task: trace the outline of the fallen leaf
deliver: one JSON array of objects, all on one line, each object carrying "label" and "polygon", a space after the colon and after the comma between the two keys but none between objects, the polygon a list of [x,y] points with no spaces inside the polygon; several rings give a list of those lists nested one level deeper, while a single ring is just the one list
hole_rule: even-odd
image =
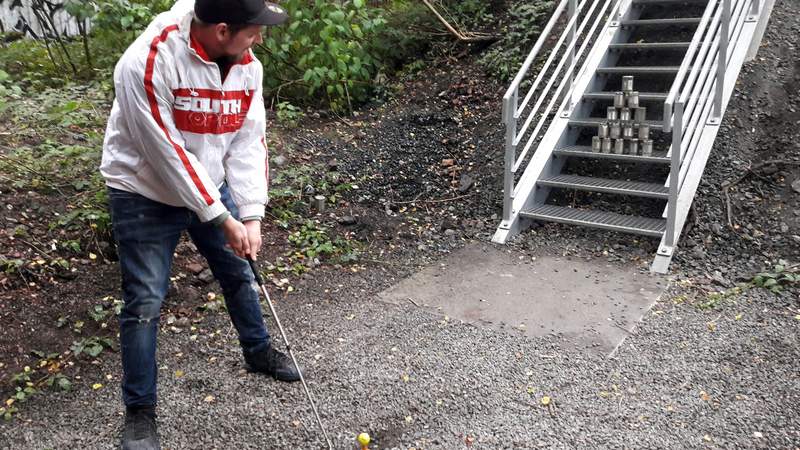
[{"label": "fallen leaf", "polygon": [[543,396],[541,400],[541,404],[544,406],[548,406],[551,402],[551,398],[548,396]]},{"label": "fallen leaf", "polygon": [[213,395],[209,395],[204,398],[204,400],[205,402],[210,403],[214,402],[215,398]]},{"label": "fallen leaf", "polygon": [[405,374],[402,375],[402,380],[407,383],[408,381],[409,383],[410,379],[409,375]]},{"label": "fallen leaf", "polygon": [[179,378],[183,376],[184,376],[184,371],[180,370],[176,370],[175,373],[175,377]]},{"label": "fallen leaf", "polygon": [[406,423],[410,423],[409,424],[413,422],[413,420],[412,416],[406,416],[405,419]]},{"label": "fallen leaf", "polygon": [[708,401],[712,398],[704,391],[701,391],[700,394],[701,399],[704,401]]},{"label": "fallen leaf", "polygon": [[742,319],[743,315],[743,314],[740,313],[735,316],[735,320],[738,321]]},{"label": "fallen leaf", "polygon": [[98,390],[102,388],[104,386],[100,383],[96,383],[92,385],[92,389],[94,390]]},{"label": "fallen leaf", "polygon": [[97,258],[97,255],[93,253],[89,253],[89,259],[94,260]]}]

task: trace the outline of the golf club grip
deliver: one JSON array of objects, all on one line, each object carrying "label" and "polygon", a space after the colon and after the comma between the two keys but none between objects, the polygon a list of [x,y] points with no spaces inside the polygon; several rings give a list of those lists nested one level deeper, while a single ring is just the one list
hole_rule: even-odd
[{"label": "golf club grip", "polygon": [[247,260],[249,264],[254,275],[255,279],[259,286],[263,286],[263,281],[259,270],[256,261],[251,258],[250,255],[247,255]]}]

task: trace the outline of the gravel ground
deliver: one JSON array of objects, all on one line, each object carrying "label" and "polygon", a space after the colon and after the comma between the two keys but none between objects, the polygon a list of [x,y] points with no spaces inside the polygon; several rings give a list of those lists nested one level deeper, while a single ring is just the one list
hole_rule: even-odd
[{"label": "gravel ground", "polygon": [[[797,161],[797,86],[800,77],[794,40],[800,29],[800,3],[778,1],[758,62],[747,67],[730,108],[739,114],[728,117],[696,202],[695,219],[673,264],[674,283],[613,356],[594,355],[557,335],[538,338],[474,327],[407,306],[386,305],[376,299],[379,292],[414,270],[402,263],[463,245],[463,239],[432,236],[437,245],[410,246],[383,264],[372,264],[361,270],[325,268],[298,284],[295,293],[276,302],[336,448],[355,448],[355,434],[366,431],[374,436],[374,449],[540,448],[797,448],[800,444],[800,384],[798,377],[800,297],[797,287],[778,294],[755,288],[731,294],[710,304],[713,292],[726,290],[781,258],[798,259],[798,197],[789,186],[799,178],[797,167],[780,163],[762,166],[730,189],[734,218],[729,231],[721,188],[754,163],[771,159]],[[164,326],[160,338],[160,428],[164,448],[322,448],[302,387],[244,373],[232,330],[224,313],[207,313],[192,329]],[[35,397],[15,421],[0,424],[0,448],[112,448],[117,445],[121,421],[118,360],[113,357],[101,360],[74,392]],[[569,254],[645,271],[656,244],[618,235],[546,224],[519,238],[512,247],[527,254]],[[494,223],[486,225],[465,238],[488,238]],[[95,391],[89,387],[96,382],[105,386]],[[548,407],[541,403],[544,396],[552,398]]]},{"label": "gravel ground", "polygon": [[[792,448],[800,442],[800,382],[797,377],[798,346],[797,291],[780,295],[754,289],[720,304],[714,311],[699,310],[691,287],[677,287],[659,303],[613,357],[596,356],[556,336],[538,339],[478,328],[407,307],[390,306],[374,300],[375,294],[392,280],[378,270],[354,274],[326,273],[298,287],[298,294],[277,304],[308,375],[324,420],[338,448],[354,448],[354,435],[365,430],[375,437],[375,448],[463,449],[469,441],[474,448],[620,448]],[[223,312],[207,316],[195,331],[163,331],[160,337],[160,421],[164,448],[321,448],[312,414],[299,385],[289,386],[243,372],[233,334]],[[108,385],[95,391],[85,387],[67,395],[48,395],[46,401],[33,400],[19,422],[3,424],[1,448],[114,448],[121,423],[117,361],[107,357],[98,373],[112,377],[86,381]],[[336,281],[351,288],[326,292],[324,286],[336,286]],[[543,395],[553,398],[548,408],[540,404]]]}]

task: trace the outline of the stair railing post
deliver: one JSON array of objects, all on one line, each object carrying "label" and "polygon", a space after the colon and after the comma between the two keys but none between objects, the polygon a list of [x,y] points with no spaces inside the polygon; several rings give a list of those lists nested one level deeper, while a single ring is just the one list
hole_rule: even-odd
[{"label": "stair railing post", "polygon": [[760,0],[752,0],[750,14],[752,18],[756,18],[760,13]]},{"label": "stair railing post", "polygon": [[[730,0],[722,0],[722,16],[721,18],[719,46],[717,59],[716,90],[714,102],[714,106],[711,123],[715,124],[719,124],[722,116],[722,105],[724,93],[724,86],[725,76],[727,69],[729,34],[731,11]],[[753,0],[754,4],[758,0]]]},{"label": "stair railing post", "polygon": [[679,101],[674,104],[674,122],[672,130],[672,148],[670,172],[669,181],[670,179],[669,192],[668,209],[665,243],[668,247],[674,247],[676,243],[677,202],[682,154],[682,143],[684,103]]},{"label": "stair railing post", "polygon": [[[568,68],[568,87],[567,100],[565,112],[571,111],[573,105],[572,98],[574,79],[575,50],[576,38],[576,26],[578,21],[574,20],[570,29],[567,40],[567,57],[566,64]],[[567,21],[570,21],[577,12],[577,0],[568,0],[568,10]]]},{"label": "stair railing post", "polygon": [[514,184],[514,168],[516,156],[514,142],[516,138],[517,116],[518,86],[511,95],[508,95],[503,98],[503,117],[506,129],[504,168],[504,192],[503,215],[503,221],[507,223],[511,220],[512,212]]}]

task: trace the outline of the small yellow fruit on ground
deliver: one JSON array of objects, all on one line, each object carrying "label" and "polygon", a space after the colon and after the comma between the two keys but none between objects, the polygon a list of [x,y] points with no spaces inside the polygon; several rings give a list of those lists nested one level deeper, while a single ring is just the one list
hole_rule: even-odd
[{"label": "small yellow fruit on ground", "polygon": [[360,444],[364,446],[368,445],[370,442],[370,437],[368,433],[362,433],[358,435],[357,439]]}]

